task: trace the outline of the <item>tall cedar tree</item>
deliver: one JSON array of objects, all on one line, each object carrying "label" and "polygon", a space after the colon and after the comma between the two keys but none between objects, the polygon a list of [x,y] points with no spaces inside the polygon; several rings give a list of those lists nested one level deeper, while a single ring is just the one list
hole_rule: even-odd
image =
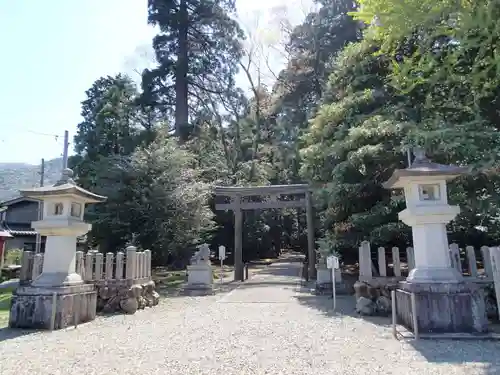
[{"label": "tall cedar tree", "polygon": [[222,93],[235,84],[233,79],[241,53],[240,41],[243,37],[243,33],[238,24],[230,15],[235,11],[234,0],[148,0],[148,22],[160,28],[160,32],[152,41],[159,67],[143,72],[143,87],[147,101],[159,107],[165,114],[170,115],[173,109],[175,116],[175,133],[182,143],[189,138],[191,131],[190,114],[207,104],[207,96]]}]

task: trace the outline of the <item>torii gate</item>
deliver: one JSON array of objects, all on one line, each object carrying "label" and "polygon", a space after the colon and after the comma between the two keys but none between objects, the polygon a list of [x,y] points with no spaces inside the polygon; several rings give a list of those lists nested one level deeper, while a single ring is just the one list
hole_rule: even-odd
[{"label": "torii gate", "polygon": [[[235,224],[235,235],[234,254],[235,268],[234,277],[235,281],[244,280],[244,269],[242,251],[242,241],[243,219],[242,210],[269,209],[294,208],[305,208],[307,220],[308,256],[308,273],[311,278],[315,276],[315,253],[314,236],[313,213],[311,193],[310,187],[305,184],[297,184],[293,185],[279,185],[244,187],[227,187],[219,186],[215,187],[215,196],[223,196],[230,199],[229,203],[220,203],[215,205],[215,210],[231,210],[234,212]],[[257,196],[261,198],[260,201],[256,201],[251,198]],[[269,198],[263,201],[262,198]]]}]

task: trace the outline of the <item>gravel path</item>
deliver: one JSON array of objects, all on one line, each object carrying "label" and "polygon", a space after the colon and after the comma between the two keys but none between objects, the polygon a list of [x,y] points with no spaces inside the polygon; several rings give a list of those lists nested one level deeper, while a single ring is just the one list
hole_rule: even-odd
[{"label": "gravel path", "polygon": [[326,297],[314,297],[301,291],[298,285],[299,264],[277,263],[255,275],[243,285],[229,293],[207,297],[180,297],[163,300],[158,307],[138,312],[134,315],[99,318],[94,322],[62,331],[38,333],[8,339],[9,331],[0,332],[0,375],[121,374],[235,375],[284,374],[290,375],[303,374],[325,375],[406,374],[453,375],[500,374],[500,343],[492,342],[437,341],[399,342],[392,338],[389,327],[364,320],[352,315],[352,297],[339,298],[339,309],[343,314],[331,312],[331,301]]}]

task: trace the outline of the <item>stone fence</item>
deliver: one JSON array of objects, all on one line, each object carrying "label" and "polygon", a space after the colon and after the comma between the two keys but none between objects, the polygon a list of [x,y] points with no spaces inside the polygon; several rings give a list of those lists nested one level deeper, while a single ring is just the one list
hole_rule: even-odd
[{"label": "stone fence", "polygon": [[[115,281],[129,281],[133,283],[151,279],[151,250],[146,250],[140,253],[134,246],[128,246],[125,252],[100,254],[97,250],[91,250],[86,253],[79,251],[76,252],[75,272],[80,275],[86,283],[95,283]],[[42,273],[44,254],[40,253],[36,254],[30,251],[23,251],[22,264],[20,274],[20,282],[25,284],[30,282]]]},{"label": "stone fence", "polygon": [[[382,247],[378,248],[376,257],[378,270],[372,262],[372,250],[368,241],[364,241],[359,248],[359,280],[364,281],[368,281],[377,278],[384,278],[388,277],[403,278],[403,270],[407,275],[415,266],[415,260],[414,249],[410,247],[405,248],[406,258],[406,267],[402,267],[400,256],[401,254],[399,247],[394,247],[388,251]],[[481,254],[479,264],[483,268],[478,268],[478,259],[475,248],[471,246],[467,246],[462,251],[457,244],[454,243],[449,245],[449,252],[451,264],[462,274],[473,281],[492,282],[494,275],[493,267],[496,257],[500,257],[500,248],[483,246],[479,249]],[[496,261],[500,267],[500,259]]]},{"label": "stone fence", "polygon": [[[155,290],[155,284],[152,280],[151,265],[151,250],[139,252],[135,246],[128,246],[124,252],[100,254],[97,250],[91,250],[85,253],[80,251],[76,252],[75,265],[75,272],[81,276],[85,283],[94,284],[97,292],[97,311],[107,313],[124,312],[131,315],[138,309],[155,306],[159,303],[160,296]],[[30,251],[24,251],[20,275],[20,285],[28,284],[42,273],[44,257],[42,253],[36,254]]]},{"label": "stone fence", "polygon": [[[357,303],[356,309],[359,313],[367,315],[374,315],[378,314],[385,315],[391,311],[391,291],[396,289],[399,281],[405,280],[407,275],[415,266],[414,248],[407,247],[403,253],[398,247],[394,247],[388,251],[382,247],[378,248],[375,257],[377,268],[372,260],[372,253],[369,241],[364,241],[359,248],[359,280],[354,286]],[[461,250],[458,245],[453,243],[449,245],[449,253],[451,265],[459,271],[467,281],[479,284],[484,292],[487,313],[489,318],[499,319],[500,303],[500,247],[491,247],[483,246],[477,251],[473,246],[467,246]],[[402,267],[401,253],[405,254],[406,266]]]}]

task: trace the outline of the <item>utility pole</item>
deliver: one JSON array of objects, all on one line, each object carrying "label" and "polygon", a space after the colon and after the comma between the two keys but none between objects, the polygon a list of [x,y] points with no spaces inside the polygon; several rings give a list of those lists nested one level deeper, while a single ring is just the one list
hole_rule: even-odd
[{"label": "utility pole", "polygon": [[68,158],[69,140],[69,132],[66,130],[65,129],[64,136],[64,140],[63,159],[63,169],[66,169],[68,165]]},{"label": "utility pole", "polygon": [[41,160],[41,169],[39,173],[40,175],[40,187],[42,187],[44,186],[45,168],[45,161],[43,157]]},{"label": "utility pole", "polygon": [[[44,187],[45,167],[45,161],[43,157],[41,160],[41,168],[39,173],[40,175],[40,187]],[[40,254],[41,250],[41,236],[37,231],[36,238],[36,245],[35,252]],[[38,220],[42,220],[43,216],[43,204],[41,200],[40,200],[38,204]]]}]

